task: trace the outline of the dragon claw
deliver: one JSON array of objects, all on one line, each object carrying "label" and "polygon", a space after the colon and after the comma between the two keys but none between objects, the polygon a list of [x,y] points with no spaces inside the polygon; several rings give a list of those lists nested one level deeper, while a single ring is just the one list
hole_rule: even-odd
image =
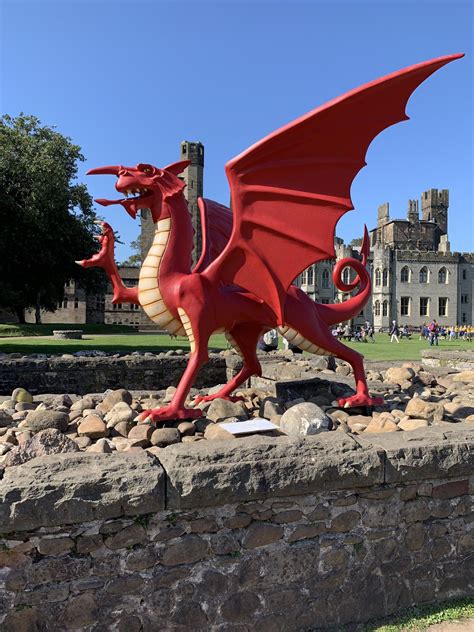
[{"label": "dragon claw", "polygon": [[203,412],[199,409],[189,409],[187,408],[170,405],[161,408],[145,410],[139,415],[138,420],[142,422],[149,422],[156,423],[175,420],[195,419],[203,416]]},{"label": "dragon claw", "polygon": [[340,407],[345,409],[349,408],[358,407],[369,407],[380,406],[384,404],[383,398],[379,397],[372,398],[367,394],[356,394],[350,397],[339,399],[338,402]]},{"label": "dragon claw", "polygon": [[240,396],[220,395],[217,393],[211,395],[201,396],[197,396],[194,400],[194,405],[198,406],[197,405],[203,402],[211,402],[217,399],[222,399],[233,402],[244,401],[244,398]]}]

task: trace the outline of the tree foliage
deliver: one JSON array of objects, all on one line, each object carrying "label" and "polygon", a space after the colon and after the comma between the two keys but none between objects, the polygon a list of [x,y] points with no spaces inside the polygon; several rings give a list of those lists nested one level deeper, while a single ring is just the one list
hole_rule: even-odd
[{"label": "tree foliage", "polygon": [[53,310],[63,297],[65,282],[72,278],[90,290],[103,288],[102,274],[86,274],[74,261],[86,258],[98,248],[93,236],[96,230],[92,199],[84,185],[76,182],[78,163],[84,160],[80,147],[51,127],[43,126],[37,117],[21,115],[16,118],[4,116],[0,121],[0,306],[16,312],[21,321],[25,308]]},{"label": "tree foliage", "polygon": [[132,248],[132,253],[127,260],[121,262],[120,266],[135,267],[140,267],[142,263],[140,238],[135,239],[130,244],[131,250]]}]

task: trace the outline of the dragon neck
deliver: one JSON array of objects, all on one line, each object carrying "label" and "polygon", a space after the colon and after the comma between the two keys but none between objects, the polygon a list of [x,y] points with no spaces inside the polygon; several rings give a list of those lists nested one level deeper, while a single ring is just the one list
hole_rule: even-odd
[{"label": "dragon neck", "polygon": [[161,218],[155,225],[155,232],[151,247],[143,263],[140,273],[138,290],[140,303],[147,314],[156,324],[173,334],[184,335],[184,330],[178,314],[174,290],[176,283],[180,276],[191,274],[191,259],[193,243],[193,230],[186,200],[181,192],[172,196],[169,200],[163,204]]}]

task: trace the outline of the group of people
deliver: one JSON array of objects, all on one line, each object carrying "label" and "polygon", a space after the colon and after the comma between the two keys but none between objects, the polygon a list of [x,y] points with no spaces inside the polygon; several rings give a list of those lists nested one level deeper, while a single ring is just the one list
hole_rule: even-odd
[{"label": "group of people", "polygon": [[[425,323],[420,327],[420,331],[419,340],[426,339],[431,346],[438,346],[439,339],[448,340],[452,340],[461,339],[467,342],[471,342],[474,337],[474,326],[470,325],[440,326],[434,318],[429,324]],[[332,329],[333,336],[344,341],[366,342],[370,341],[375,342],[373,325],[367,320],[364,325],[353,327],[348,323],[344,325],[340,324]],[[278,349],[278,334],[276,329],[272,329],[264,334],[258,342],[257,347],[259,350],[267,352]],[[401,338],[411,339],[411,332],[406,324],[399,328],[396,320],[393,320],[389,331],[390,343],[394,342],[399,343]],[[295,353],[303,353],[300,348],[290,343],[284,338],[283,342],[285,349],[293,351]]]},{"label": "group of people", "polygon": [[345,325],[340,324],[332,329],[333,336],[339,339],[347,341],[364,342],[369,342],[367,341],[375,342],[374,333],[374,329],[370,321],[366,321],[364,325],[353,327],[348,323]]},{"label": "group of people", "polygon": [[[429,324],[425,323],[420,327],[420,331],[419,340],[427,340],[431,346],[438,346],[439,339],[448,340],[452,340],[461,339],[470,342],[474,335],[474,326],[467,325],[457,326],[440,326],[434,318]],[[399,342],[399,337],[412,337],[406,324],[401,330],[394,319],[389,332],[390,338],[390,342],[394,341]]]},{"label": "group of people", "polygon": [[420,340],[424,339],[427,340],[432,344],[431,340],[435,337],[436,339],[435,344],[438,344],[437,339],[450,340],[455,340],[460,339],[470,343],[474,336],[474,325],[439,326],[435,319],[428,326],[425,322],[420,328]]}]

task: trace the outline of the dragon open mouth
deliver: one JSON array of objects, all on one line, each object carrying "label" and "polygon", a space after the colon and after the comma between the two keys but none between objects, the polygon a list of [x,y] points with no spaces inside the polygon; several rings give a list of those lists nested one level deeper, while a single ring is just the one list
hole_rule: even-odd
[{"label": "dragon open mouth", "polygon": [[145,188],[141,188],[137,189],[128,189],[123,191],[121,190],[120,192],[124,193],[125,197],[130,199],[137,199],[145,197],[151,194],[153,192],[149,189]]}]

